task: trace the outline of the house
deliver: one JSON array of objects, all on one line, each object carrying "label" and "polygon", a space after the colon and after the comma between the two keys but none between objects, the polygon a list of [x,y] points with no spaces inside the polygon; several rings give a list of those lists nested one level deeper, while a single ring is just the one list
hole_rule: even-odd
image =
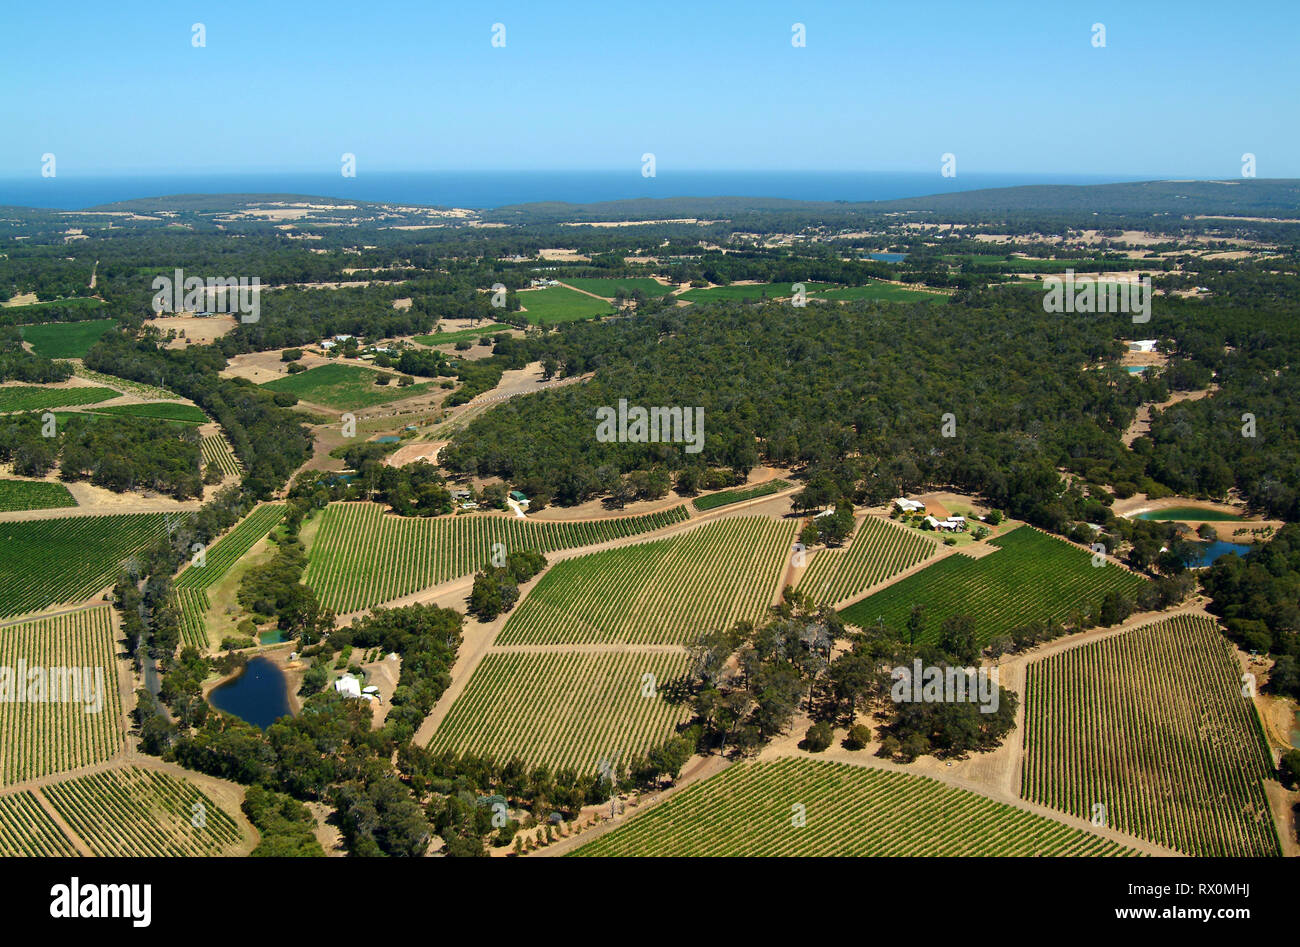
[{"label": "house", "polygon": [[334,341],[329,340],[325,340],[320,343],[320,348],[327,351],[334,348],[336,344]]},{"label": "house", "polygon": [[1152,353],[1156,352],[1156,347],[1158,340],[1153,339],[1147,340],[1137,340],[1130,343],[1131,350],[1139,352]]},{"label": "house", "polygon": [[923,522],[925,526],[931,529],[939,529],[939,521],[931,515],[925,515]]},{"label": "house", "polygon": [[340,694],[348,698],[359,698],[363,695],[359,679],[350,673],[346,673],[334,682],[334,689]]},{"label": "house", "polygon": [[904,513],[924,512],[926,506],[923,502],[900,497],[893,501],[895,506]]},{"label": "house", "polygon": [[458,500],[464,500],[469,499],[471,495],[471,491],[467,489],[457,489],[451,491],[451,498]]},{"label": "house", "polygon": [[523,503],[527,501],[527,497],[521,492],[516,490],[514,491],[510,491],[509,497],[519,503]]}]

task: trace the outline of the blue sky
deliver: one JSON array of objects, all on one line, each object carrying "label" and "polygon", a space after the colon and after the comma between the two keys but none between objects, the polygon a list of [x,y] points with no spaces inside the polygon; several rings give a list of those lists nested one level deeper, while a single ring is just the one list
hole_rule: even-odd
[{"label": "blue sky", "polygon": [[[531,170],[636,168],[644,151],[656,153],[659,169],[929,171],[950,151],[963,172],[1077,173],[1179,177],[1237,177],[1243,151],[1257,154],[1259,177],[1300,177],[1300,130],[1296,102],[1300,3],[1260,0],[1237,8],[1206,0],[967,2],[635,2],[316,2],[298,4],[237,0],[7,3],[0,10],[0,176],[37,174],[42,153],[57,155],[59,175],[196,171],[337,171],[342,152],[356,153],[359,170]],[[207,48],[191,47],[191,23],[206,24]],[[807,47],[791,47],[791,24],[806,24]],[[1106,24],[1106,49],[1091,46],[1091,26]],[[492,25],[506,25],[506,48],[491,46]]]}]

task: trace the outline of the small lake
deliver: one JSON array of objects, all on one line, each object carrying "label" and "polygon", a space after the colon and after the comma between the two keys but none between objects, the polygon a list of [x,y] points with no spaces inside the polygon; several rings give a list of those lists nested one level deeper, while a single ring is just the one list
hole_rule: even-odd
[{"label": "small lake", "polygon": [[1209,566],[1220,557],[1232,553],[1243,556],[1253,548],[1251,544],[1234,543],[1222,541],[1217,541],[1209,543],[1199,543],[1195,544],[1198,550],[1198,558],[1188,562],[1188,568],[1204,568]]},{"label": "small lake", "polygon": [[221,711],[232,714],[260,728],[264,729],[276,720],[291,713],[286,677],[275,662],[265,657],[255,657],[249,660],[243,672],[231,680],[213,689],[208,696],[209,703]]},{"label": "small lake", "polygon": [[907,254],[903,253],[881,252],[879,253],[871,253],[867,255],[871,260],[894,263],[901,262],[906,259]]},{"label": "small lake", "polygon": [[1193,506],[1179,506],[1158,510],[1148,511],[1137,515],[1137,519],[1160,521],[1235,522],[1244,519],[1240,515],[1205,507]]}]

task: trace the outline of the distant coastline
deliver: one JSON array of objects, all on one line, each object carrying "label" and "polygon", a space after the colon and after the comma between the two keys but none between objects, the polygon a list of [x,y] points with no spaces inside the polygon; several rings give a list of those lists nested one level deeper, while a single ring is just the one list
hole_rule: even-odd
[{"label": "distant coastline", "polygon": [[344,178],[338,173],[200,173],[79,176],[61,169],[57,178],[0,176],[0,205],[69,210],[85,209],[115,202],[175,194],[308,194],[345,200],[480,209],[551,200],[577,204],[651,197],[689,197],[728,196],[778,198],[813,201],[874,201],[926,196],[934,194],[1025,185],[1083,185],[1148,180],[1153,176],[1058,174],[960,174],[954,178],[941,177],[937,165],[935,172],[661,171],[655,178],[643,178],[635,166],[626,171],[502,171],[366,172],[363,167],[355,178]]}]

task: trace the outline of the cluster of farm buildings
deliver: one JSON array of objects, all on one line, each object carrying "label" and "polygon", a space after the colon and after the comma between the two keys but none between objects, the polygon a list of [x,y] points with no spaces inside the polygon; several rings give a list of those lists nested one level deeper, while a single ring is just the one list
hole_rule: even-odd
[{"label": "cluster of farm buildings", "polygon": [[941,520],[928,513],[924,502],[900,497],[894,501],[894,506],[905,514],[924,514],[923,522],[926,527],[939,531],[948,532],[965,532],[968,528],[968,523],[965,517],[960,515],[950,515]]}]

